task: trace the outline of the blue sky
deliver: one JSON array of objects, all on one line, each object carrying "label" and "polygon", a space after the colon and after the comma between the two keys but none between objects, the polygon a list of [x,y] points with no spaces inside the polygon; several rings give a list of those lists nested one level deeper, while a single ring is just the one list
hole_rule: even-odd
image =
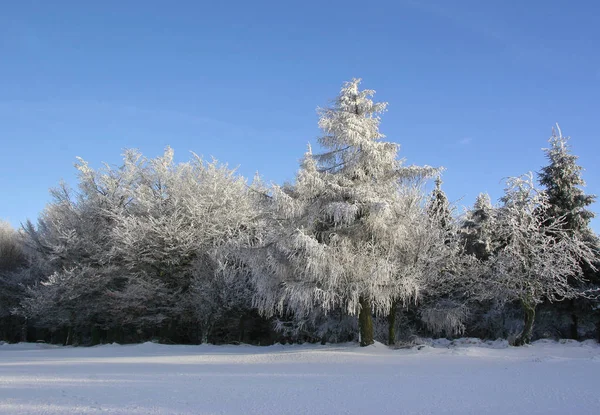
[{"label": "blue sky", "polygon": [[406,0],[373,2],[331,1],[274,2],[124,1],[85,2],[60,0],[3,3],[0,24],[0,217],[16,225],[28,218],[35,219],[49,199],[48,189],[63,180],[75,184],[74,157],[81,156],[97,168],[102,161],[118,165],[123,148],[139,148],[146,156],[158,156],[166,145],[173,147],[179,160],[186,160],[190,151],[237,166],[241,174],[251,177],[256,170],[268,181],[282,182],[293,178],[307,143],[315,143],[318,134],[316,109],[335,97],[344,80],[362,77],[364,87],[377,90],[376,99],[391,103],[381,125],[389,140],[401,143],[401,155],[411,164],[445,165],[444,190],[458,206],[471,205],[478,193],[487,190],[495,201],[502,195],[502,178],[538,170],[545,162],[542,150],[555,122],[559,122],[585,170],[586,192],[600,194],[599,133],[600,95],[600,26],[597,22],[600,6],[596,1],[430,1]]}]

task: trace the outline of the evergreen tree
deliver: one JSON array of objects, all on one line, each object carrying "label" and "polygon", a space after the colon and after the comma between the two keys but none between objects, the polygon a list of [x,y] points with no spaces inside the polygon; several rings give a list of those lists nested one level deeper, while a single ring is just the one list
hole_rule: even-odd
[{"label": "evergreen tree", "polygon": [[424,274],[426,277],[418,307],[417,315],[431,334],[438,335],[444,334],[450,336],[464,333],[466,328],[464,323],[470,313],[469,300],[467,293],[472,282],[473,263],[477,262],[471,257],[462,255],[462,242],[456,221],[452,214],[453,210],[442,187],[442,181],[439,175],[435,181],[435,187],[429,196],[426,205],[427,224],[414,226],[423,234],[420,242],[418,238],[408,238],[413,243],[417,242],[414,258],[430,269]]},{"label": "evergreen tree", "polygon": [[542,168],[538,176],[539,183],[544,187],[548,198],[549,210],[545,213],[552,218],[559,218],[564,217],[563,227],[570,232],[589,232],[589,221],[596,215],[586,208],[595,201],[596,195],[586,195],[582,189],[585,183],[581,176],[582,167],[577,164],[578,157],[572,154],[568,143],[569,137],[564,137],[558,125],[555,130],[553,127],[551,139],[549,139],[550,147],[543,150],[550,164]]},{"label": "evergreen tree", "polygon": [[494,213],[490,198],[487,193],[480,193],[477,197],[472,209],[466,213],[466,217],[462,224],[461,235],[464,241],[464,249],[466,254],[473,255],[480,260],[487,260],[493,252],[494,236]]},{"label": "evergreen tree", "polygon": [[440,176],[438,176],[435,181],[435,187],[431,194],[428,204],[428,212],[431,217],[436,217],[439,221],[441,227],[450,231],[451,225],[453,221],[449,202],[445,193],[441,187],[442,181]]},{"label": "evergreen tree", "polygon": [[358,314],[361,346],[372,344],[374,340],[372,313],[387,315],[396,301],[405,301],[418,295],[420,283],[417,273],[399,273],[397,245],[404,243],[402,228],[411,224],[408,216],[398,208],[401,196],[399,185],[413,184],[435,173],[435,169],[428,167],[406,167],[397,158],[398,144],[383,141],[384,135],[379,132],[380,114],[386,109],[387,103],[375,103],[370,98],[375,91],[358,89],[360,80],[356,79],[344,85],[333,107],[320,110],[319,125],[325,134],[318,139],[325,152],[314,156],[309,148],[294,186],[275,187],[272,192],[274,224],[262,242],[264,256],[253,254],[246,258],[253,269],[257,288],[256,305],[265,314],[282,313],[286,308],[300,315],[309,315],[316,306],[327,313],[339,309],[350,315]]},{"label": "evergreen tree", "polygon": [[[596,199],[596,195],[586,195],[582,188],[586,184],[581,176],[583,168],[577,164],[578,157],[572,154],[568,143],[569,137],[563,136],[558,124],[552,131],[552,135],[549,140],[550,147],[543,149],[550,164],[541,169],[538,175],[539,182],[544,188],[548,198],[549,208],[545,213],[549,221],[562,218],[563,227],[567,232],[566,237],[581,237],[587,240],[591,246],[597,247],[597,239],[589,226],[590,220],[595,216],[593,212],[587,209]],[[572,299],[563,304],[563,308],[570,315],[571,323],[569,334],[571,338],[575,339],[579,338],[579,314],[588,314],[592,309],[592,305],[586,300],[576,301]],[[587,280],[597,283],[599,279],[594,270],[582,262],[583,269]],[[570,282],[582,287],[581,283]]]}]

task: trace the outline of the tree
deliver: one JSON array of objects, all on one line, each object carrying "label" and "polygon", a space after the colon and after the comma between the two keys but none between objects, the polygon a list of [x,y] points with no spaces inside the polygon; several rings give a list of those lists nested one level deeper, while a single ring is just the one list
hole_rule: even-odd
[{"label": "tree", "polygon": [[37,270],[39,283],[31,285],[19,311],[21,315],[35,322],[38,327],[48,328],[52,333],[64,328],[67,332],[65,341],[72,341],[75,335],[101,327],[105,328],[116,324],[110,297],[106,294],[111,290],[118,290],[123,287],[125,278],[118,263],[112,261],[110,235],[115,224],[113,219],[115,212],[125,209],[132,201],[130,190],[136,180],[136,171],[140,157],[139,153],[128,151],[125,155],[124,165],[116,168],[106,165],[101,169],[94,170],[83,160],[79,158],[75,166],[78,171],[78,186],[75,191],[63,183],[51,190],[52,200],[41,214],[36,227],[30,221],[24,227],[26,243],[34,253],[33,262]]},{"label": "tree", "polygon": [[14,316],[12,311],[17,307],[25,295],[24,284],[31,283],[32,281],[31,275],[28,271],[29,261],[29,257],[24,244],[22,233],[13,229],[8,223],[0,220],[0,339],[12,341],[17,340],[26,340],[26,326],[23,326],[23,322]]},{"label": "tree", "polygon": [[471,298],[467,294],[472,283],[475,259],[469,255],[462,255],[462,242],[456,221],[452,214],[453,210],[444,191],[441,187],[442,181],[438,175],[435,182],[435,187],[429,196],[426,205],[426,211],[421,221],[413,221],[409,239],[409,244],[413,246],[413,254],[408,257],[413,259],[413,266],[420,268],[420,273],[423,277],[422,293],[419,303],[418,315],[429,331],[436,335],[446,334],[450,336],[464,333],[466,328],[465,322],[470,312],[468,304]]},{"label": "tree", "polygon": [[509,179],[502,199],[503,205],[497,210],[496,226],[502,246],[488,263],[490,270],[485,277],[486,288],[482,292],[488,298],[501,298],[507,301],[519,300],[525,314],[523,331],[517,339],[515,344],[520,345],[530,342],[534,323],[536,306],[544,300],[555,301],[576,297],[581,294],[569,283],[570,279],[581,280],[582,274],[580,265],[581,261],[591,264],[594,257],[593,253],[581,239],[571,235],[566,232],[562,218],[549,220],[545,212],[551,208],[546,194],[537,190],[533,183],[533,178],[531,174],[522,177]]},{"label": "tree", "polygon": [[262,254],[248,254],[245,259],[253,271],[257,291],[254,304],[266,315],[282,314],[287,310],[301,316],[308,316],[315,306],[327,313],[339,309],[350,315],[358,315],[360,343],[365,346],[373,343],[373,313],[388,315],[395,301],[406,301],[417,296],[419,289],[418,276],[412,273],[400,274],[398,264],[398,246],[403,243],[403,231],[408,224],[399,215],[400,188],[420,181],[438,171],[429,167],[404,166],[403,161],[397,159],[398,144],[382,141],[384,137],[379,131],[380,115],[388,105],[370,100],[375,91],[358,89],[359,79],[344,84],[332,108],[319,109],[319,125],[325,134],[318,139],[325,152],[314,155],[309,146],[294,185],[274,186],[271,195],[271,213],[275,221],[261,241]]},{"label": "tree", "polygon": [[[462,256],[471,256],[472,260],[470,272],[474,273],[473,277],[475,286],[478,286],[478,281],[484,281],[491,276],[487,273],[490,260],[494,257],[502,246],[497,230],[498,209],[491,204],[490,196],[486,193],[480,193],[477,197],[472,208],[466,212],[461,222],[459,231],[462,247]],[[477,336],[490,337],[498,337],[503,335],[504,325],[504,318],[506,311],[504,300],[492,298],[486,301],[470,301],[471,326],[469,327]],[[473,298],[477,300],[477,294]]]},{"label": "tree", "polygon": [[[218,250],[232,239],[245,238],[257,216],[245,180],[217,161],[206,162],[194,154],[190,162],[174,164],[172,149],[167,148],[163,156],[143,162],[138,171],[138,183],[132,191],[133,203],[125,210],[116,213],[113,218],[115,225],[111,234],[112,256],[133,275],[132,284],[140,284],[144,287],[159,287],[165,291],[165,305],[148,309],[140,317],[155,325],[178,322],[200,328],[202,342],[206,342],[213,326],[231,309],[250,307],[248,285],[242,275],[232,275],[223,272],[221,261],[228,261],[227,257],[218,254]],[[134,299],[142,292],[152,292],[131,287]],[[149,317],[155,312],[154,321]]]},{"label": "tree", "polygon": [[[562,225],[566,233],[566,237],[573,235],[588,240],[590,246],[596,245],[596,238],[589,226],[590,220],[595,216],[593,212],[587,209],[596,199],[596,195],[586,195],[582,188],[586,184],[581,176],[583,169],[577,163],[578,157],[572,154],[569,144],[569,137],[563,136],[560,127],[556,125],[549,140],[550,148],[543,149],[549,162],[538,174],[538,181],[543,186],[548,199],[548,208],[545,213],[550,221],[562,217]],[[590,304],[586,301],[577,302],[572,299],[566,303],[566,308],[569,312],[571,319],[570,337],[575,339],[579,338],[579,318],[577,309],[585,309],[585,313],[589,313],[591,309]],[[583,264],[585,273],[588,280],[599,280],[591,269]],[[581,284],[571,281],[575,284]]]},{"label": "tree", "polygon": [[581,188],[586,184],[581,177],[582,167],[577,164],[578,157],[571,153],[568,143],[569,137],[564,137],[558,125],[552,131],[552,135],[549,141],[551,147],[544,149],[549,164],[541,169],[538,175],[539,183],[546,189],[548,208],[545,214],[551,218],[562,218],[562,227],[569,232],[589,232],[589,222],[596,215],[586,208],[595,201],[596,195],[586,195]]},{"label": "tree", "polygon": [[487,260],[492,254],[494,250],[494,221],[495,213],[488,193],[480,193],[477,197],[472,209],[468,211],[461,227],[461,235],[464,241],[464,249],[466,254],[473,255],[480,260]]},{"label": "tree", "polygon": [[[21,314],[36,321],[37,326],[54,330],[65,328],[69,342],[77,335],[100,329],[107,330],[127,328],[133,339],[160,335],[165,338],[194,341],[200,326],[201,336],[205,341],[213,324],[227,313],[249,308],[251,298],[247,277],[224,272],[223,263],[229,259],[216,253],[229,239],[244,238],[251,232],[256,213],[245,180],[218,162],[205,162],[195,155],[190,163],[173,163],[173,151],[168,147],[162,157],[147,159],[135,151],[126,151],[121,167],[104,166],[96,171],[80,158],[76,166],[79,172],[78,192],[74,192],[65,185],[53,190],[54,201],[47,206],[36,227],[29,223],[26,228],[28,244],[37,252],[37,262],[46,266],[40,282],[29,289],[27,300],[22,302]],[[183,331],[197,333],[183,335]]]},{"label": "tree", "polygon": [[436,217],[439,222],[441,227],[451,233],[452,215],[448,199],[441,187],[442,181],[440,176],[438,176],[435,181],[435,187],[431,194],[428,204],[428,212],[431,218]]},{"label": "tree", "polygon": [[[454,328],[435,320],[434,314],[424,312],[435,309],[439,311],[438,302],[443,301],[448,304],[462,301],[455,296],[455,288],[461,284],[465,274],[464,260],[459,255],[460,251],[450,206],[441,189],[437,188],[432,195],[426,196],[421,186],[402,186],[399,190],[399,197],[394,205],[394,220],[389,225],[391,245],[394,255],[395,278],[400,284],[404,281],[414,281],[418,287],[418,295],[409,303],[401,298],[396,298],[388,316],[388,345],[396,342],[395,327],[397,314],[412,308],[416,311],[416,316],[429,327],[443,327],[454,333]],[[444,311],[436,314],[445,320]]]},{"label": "tree", "polygon": [[16,231],[6,222],[0,220],[0,273],[5,272],[12,271],[23,266],[26,262],[26,256],[23,245],[22,237],[23,236]]}]

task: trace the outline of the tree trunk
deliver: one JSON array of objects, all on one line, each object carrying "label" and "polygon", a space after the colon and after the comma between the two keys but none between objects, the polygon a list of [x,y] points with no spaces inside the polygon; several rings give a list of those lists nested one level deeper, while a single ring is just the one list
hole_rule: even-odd
[{"label": "tree trunk", "polygon": [[524,312],[524,327],[522,332],[516,340],[515,342],[515,346],[521,346],[525,344],[529,344],[531,340],[532,336],[533,328],[535,317],[535,311],[536,305],[532,302],[522,300],[522,305]]},{"label": "tree trunk", "polygon": [[579,333],[578,327],[579,329],[578,320],[578,316],[576,312],[576,307],[575,300],[571,299],[569,302],[569,310],[571,313],[570,337],[570,338],[578,341],[579,337]]},{"label": "tree trunk", "polygon": [[572,321],[570,329],[570,335],[571,339],[578,340],[579,340],[578,321],[578,317],[574,312],[571,316]]},{"label": "tree trunk", "polygon": [[27,342],[28,326],[28,322],[26,318],[25,320],[21,326],[21,333],[20,337],[21,337],[20,341],[23,342]]},{"label": "tree trunk", "polygon": [[238,326],[238,341],[239,343],[243,343],[244,342],[245,320],[245,316],[244,314],[240,314]]},{"label": "tree trunk", "polygon": [[360,342],[360,346],[362,347],[370,345],[374,343],[373,323],[371,305],[369,300],[361,296],[359,300],[360,306],[359,320]]},{"label": "tree trunk", "polygon": [[72,329],[70,325],[67,330],[67,334],[66,339],[64,345],[67,346],[71,344],[72,340]]},{"label": "tree trunk", "polygon": [[396,321],[397,302],[395,300],[392,304],[389,316],[388,317],[388,345],[394,345],[396,341],[395,325]]},{"label": "tree trunk", "polygon": [[209,342],[209,338],[210,332],[212,329],[212,324],[208,322],[205,321],[200,324],[201,334],[201,344],[208,344]]},{"label": "tree trunk", "polygon": [[101,332],[99,327],[94,325],[91,329],[91,344],[92,346],[97,345],[101,343]]}]

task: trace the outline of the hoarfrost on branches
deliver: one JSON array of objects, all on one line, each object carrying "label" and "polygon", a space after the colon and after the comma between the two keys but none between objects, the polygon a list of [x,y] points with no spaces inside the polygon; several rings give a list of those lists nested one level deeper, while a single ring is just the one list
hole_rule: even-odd
[{"label": "hoarfrost on branches", "polygon": [[[319,125],[325,134],[318,140],[325,151],[314,156],[310,147],[304,157],[294,185],[273,188],[271,210],[275,220],[259,245],[262,255],[249,254],[245,259],[252,269],[257,290],[255,304],[265,315],[282,314],[287,310],[301,316],[309,315],[316,306],[326,313],[339,309],[350,315],[362,313],[366,325],[372,325],[370,314],[387,315],[396,301],[405,302],[418,297],[422,276],[406,265],[403,250],[414,219],[405,209],[409,204],[418,211],[422,206],[406,188],[417,189],[423,180],[436,174],[439,170],[429,167],[405,167],[403,161],[397,158],[398,144],[383,141],[384,135],[379,132],[380,115],[387,107],[387,103],[375,103],[370,99],[375,91],[358,89],[360,79],[345,83],[331,108],[319,109]],[[361,324],[362,344],[372,343],[372,333]]]},{"label": "hoarfrost on branches", "polygon": [[500,248],[489,262],[490,270],[487,289],[480,291],[493,298],[509,301],[518,300],[521,304],[525,313],[525,326],[516,344],[528,343],[531,339],[536,306],[544,300],[555,301],[576,297],[582,294],[569,283],[571,279],[579,280],[583,278],[581,267],[582,261],[591,265],[596,255],[583,240],[567,233],[564,227],[564,217],[548,219],[546,213],[549,207],[547,194],[536,189],[533,182],[533,174],[508,179],[502,206],[497,211],[496,221],[498,237],[502,244]]}]

